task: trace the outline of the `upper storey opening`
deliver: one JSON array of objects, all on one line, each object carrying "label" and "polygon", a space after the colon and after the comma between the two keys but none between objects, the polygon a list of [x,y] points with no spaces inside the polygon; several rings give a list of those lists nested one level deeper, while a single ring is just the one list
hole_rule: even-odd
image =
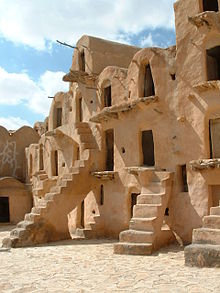
[{"label": "upper storey opening", "polygon": [[220,80],[220,46],[218,46],[213,48],[212,48],[206,51],[207,53],[207,79],[208,81],[215,80]]},{"label": "upper storey opening", "polygon": [[218,0],[203,0],[203,11],[213,11],[217,12],[219,9],[218,4]]}]

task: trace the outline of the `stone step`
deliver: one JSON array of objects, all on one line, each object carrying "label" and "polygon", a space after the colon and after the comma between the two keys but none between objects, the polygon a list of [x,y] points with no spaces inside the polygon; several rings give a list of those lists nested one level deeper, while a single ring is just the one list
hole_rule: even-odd
[{"label": "stone step", "polygon": [[18,228],[29,229],[32,227],[33,227],[34,222],[33,221],[29,221],[26,220],[19,222],[17,225]]},{"label": "stone step", "polygon": [[148,204],[136,204],[133,208],[133,217],[136,218],[148,218],[157,217],[159,210],[159,208],[162,206],[157,204],[152,205]]},{"label": "stone step", "polygon": [[184,249],[185,261],[185,265],[187,266],[208,267],[220,267],[220,245],[200,244],[191,244]]},{"label": "stone step", "polygon": [[83,160],[75,160],[74,162],[74,166],[72,167],[76,168],[85,167],[85,161]]},{"label": "stone step", "polygon": [[28,235],[28,231],[27,230],[23,228],[18,228],[18,227],[14,229],[10,232],[10,236],[17,238],[22,238]]},{"label": "stone step", "polygon": [[86,143],[81,143],[82,150],[89,149],[96,149],[97,148],[95,143],[93,142],[90,142]]},{"label": "stone step", "polygon": [[205,216],[203,219],[203,227],[206,228],[216,229],[220,229],[220,215],[212,215],[208,216]]},{"label": "stone step", "polygon": [[161,183],[162,182],[151,182],[145,187],[144,185],[141,190],[141,194],[157,194],[164,193],[164,188]]},{"label": "stone step", "polygon": [[132,218],[130,221],[129,229],[133,230],[146,231],[154,231],[155,225],[156,224],[155,222],[157,218],[156,217],[153,217],[149,218]]},{"label": "stone step", "polygon": [[218,207],[211,207],[210,212],[211,215],[220,215],[220,206],[216,206]]},{"label": "stone step", "polygon": [[45,200],[51,201],[55,200],[55,197],[61,195],[58,193],[52,192],[54,193],[50,192],[49,194],[48,192],[45,196]]},{"label": "stone step", "polygon": [[199,228],[198,228],[193,230],[192,243],[195,244],[209,244],[220,245],[220,229]]},{"label": "stone step", "polygon": [[162,196],[166,195],[164,194],[166,193],[155,194],[151,193],[149,194],[140,194],[137,198],[137,204],[161,204],[162,202]]},{"label": "stone step", "polygon": [[122,242],[140,243],[153,243],[154,237],[154,233],[150,231],[145,231],[129,230],[125,230],[127,231],[122,231],[119,235],[119,241]]},{"label": "stone step", "polygon": [[35,222],[40,218],[40,214],[31,213],[27,213],[26,215],[25,213],[25,219],[24,217],[25,221]]},{"label": "stone step", "polygon": [[31,211],[31,213],[40,215],[41,214],[46,211],[47,207],[45,206],[39,206],[37,207],[33,207]]},{"label": "stone step", "polygon": [[70,173],[66,173],[62,175],[62,179],[67,179],[72,180],[72,174]]},{"label": "stone step", "polygon": [[38,177],[39,180],[43,180],[48,179],[48,175],[46,174],[39,174]]},{"label": "stone step", "polygon": [[19,238],[17,237],[9,236],[11,237],[4,238],[2,241],[2,247],[7,248],[12,248],[17,247],[18,241],[19,243]]},{"label": "stone step", "polygon": [[152,243],[127,243],[123,242],[125,243],[118,243],[114,244],[114,253],[117,254],[135,255],[148,255],[152,254],[153,248],[153,247]]}]

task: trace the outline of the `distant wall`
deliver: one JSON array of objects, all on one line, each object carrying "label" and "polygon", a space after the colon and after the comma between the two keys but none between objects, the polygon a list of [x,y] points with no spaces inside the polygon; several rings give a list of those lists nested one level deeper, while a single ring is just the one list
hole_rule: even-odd
[{"label": "distant wall", "polygon": [[8,132],[4,127],[0,126],[0,177],[12,177],[16,178],[21,181],[25,181],[26,174],[26,170],[25,149],[27,147],[32,143],[37,143],[40,138],[38,134],[33,128],[26,126],[21,127],[21,128],[14,132]]}]

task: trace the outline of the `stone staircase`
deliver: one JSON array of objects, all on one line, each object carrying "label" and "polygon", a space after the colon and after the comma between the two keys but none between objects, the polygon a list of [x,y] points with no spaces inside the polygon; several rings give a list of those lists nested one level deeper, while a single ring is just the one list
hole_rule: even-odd
[{"label": "stone staircase", "polygon": [[168,172],[164,172],[152,171],[152,175],[151,179],[146,186],[142,186],[141,193],[137,198],[137,203],[133,208],[133,216],[130,222],[129,230],[121,232],[119,236],[119,243],[114,245],[114,253],[121,254],[148,255],[162,246],[175,241],[175,237],[168,227],[164,225],[164,216],[172,190],[172,184],[173,174]]},{"label": "stone staircase", "polygon": [[[17,227],[11,231],[10,238],[3,239],[3,247],[19,247],[30,246],[38,244],[70,238],[68,227],[68,221],[67,216],[84,198],[93,187],[95,183],[94,181],[94,177],[90,175],[90,166],[92,161],[93,151],[91,150],[85,150],[84,157],[87,152],[87,160],[79,160],[75,162],[75,166],[70,169],[69,172],[59,178],[56,185],[51,188],[49,193],[46,193],[43,199],[40,206],[33,207],[30,213],[25,215],[24,221],[18,223]],[[87,181],[85,185],[85,177]]]},{"label": "stone staircase", "polygon": [[39,198],[43,196],[48,192],[49,192],[51,187],[56,184],[56,179],[54,178],[48,178],[48,177],[47,173],[43,170],[41,171],[39,171],[37,175],[37,179],[33,181],[33,188],[32,193],[33,191],[33,196],[39,197]]},{"label": "stone staircase", "polygon": [[192,244],[186,247],[184,251],[185,257],[185,263],[187,266],[208,267],[220,267],[220,206],[210,208],[210,215],[203,218],[203,227],[193,230],[192,240]]},{"label": "stone staircase", "polygon": [[86,149],[95,149],[97,148],[97,144],[96,143],[90,127],[88,123],[86,122],[77,122],[79,123],[75,123],[75,127],[77,135],[79,135],[80,146],[82,151]]}]

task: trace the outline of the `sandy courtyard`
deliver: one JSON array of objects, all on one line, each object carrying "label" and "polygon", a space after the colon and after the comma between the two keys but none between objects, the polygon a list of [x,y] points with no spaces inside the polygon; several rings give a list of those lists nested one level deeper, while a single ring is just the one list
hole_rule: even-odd
[{"label": "sandy courtyard", "polygon": [[[210,292],[220,292],[220,269],[201,269],[184,267],[184,262],[183,249],[176,247],[170,247],[162,250],[156,255],[143,257],[139,256],[135,256],[113,255],[113,241],[98,241],[81,241],[75,242],[69,241],[65,241],[45,246],[31,248],[17,249],[13,249],[7,252],[0,252],[0,293],[9,292],[17,293],[30,292],[42,293],[49,292],[147,292],[176,292],[180,293],[185,292],[193,292],[197,293]],[[8,235],[11,226],[0,226],[0,243],[2,238]]]}]

